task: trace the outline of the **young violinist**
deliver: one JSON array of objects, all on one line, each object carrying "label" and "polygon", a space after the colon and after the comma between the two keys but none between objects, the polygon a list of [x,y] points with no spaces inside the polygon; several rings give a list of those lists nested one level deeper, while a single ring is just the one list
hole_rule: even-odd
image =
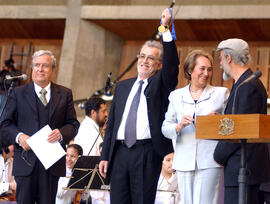
[{"label": "young violinist", "polygon": [[73,203],[74,199],[75,201],[76,191],[68,190],[64,190],[63,187],[66,187],[69,181],[69,176],[71,176],[72,172],[72,170],[77,160],[78,160],[79,156],[83,154],[83,151],[81,146],[77,144],[72,144],[67,147],[66,156],[66,176],[68,177],[60,177],[58,184],[58,188],[56,197],[56,201],[55,204],[66,204]]}]

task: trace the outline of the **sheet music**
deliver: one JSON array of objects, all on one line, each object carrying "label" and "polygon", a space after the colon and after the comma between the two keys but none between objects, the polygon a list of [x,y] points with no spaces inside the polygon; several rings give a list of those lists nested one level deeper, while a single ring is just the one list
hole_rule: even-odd
[{"label": "sheet music", "polygon": [[41,162],[45,168],[46,170],[50,167],[66,154],[66,153],[58,141],[53,143],[48,142],[47,140],[48,136],[52,131],[52,129],[48,126],[50,125],[47,125],[41,129],[33,135],[28,139],[26,141],[38,158]]}]

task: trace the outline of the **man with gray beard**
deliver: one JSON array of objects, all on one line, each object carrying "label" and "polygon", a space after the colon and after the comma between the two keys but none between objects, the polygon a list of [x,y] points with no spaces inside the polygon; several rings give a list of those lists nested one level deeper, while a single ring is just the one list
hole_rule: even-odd
[{"label": "man with gray beard", "polygon": [[[229,39],[223,41],[218,45],[217,49],[220,53],[220,65],[224,72],[223,76],[225,79],[229,78],[233,78],[234,82],[224,114],[253,114],[257,113],[262,114],[267,114],[267,94],[262,82],[258,79],[252,80],[242,85],[241,84],[254,73],[249,69],[248,64],[250,60],[249,47],[246,41],[239,39]],[[239,190],[238,178],[240,166],[241,150],[241,146],[239,143],[235,143],[220,141],[216,147],[214,154],[214,158],[220,165],[224,166],[224,184],[225,188],[224,197],[224,204],[238,204],[239,196],[238,194]],[[267,145],[262,143],[249,143],[246,145],[247,153],[246,157],[248,174],[247,179],[247,204],[259,204],[259,190],[260,184],[270,180],[270,169]],[[236,89],[238,89],[237,96],[236,93]],[[236,96],[235,103],[234,104],[234,99]]]}]

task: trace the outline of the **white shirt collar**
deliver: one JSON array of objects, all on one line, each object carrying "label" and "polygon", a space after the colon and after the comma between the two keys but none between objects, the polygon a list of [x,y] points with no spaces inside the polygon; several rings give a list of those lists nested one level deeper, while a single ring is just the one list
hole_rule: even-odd
[{"label": "white shirt collar", "polygon": [[[41,89],[44,89],[38,85],[35,83],[34,82],[35,93],[36,91],[37,95],[41,95],[40,94]],[[50,92],[51,82],[44,88],[47,92],[48,94]]]},{"label": "white shirt collar", "polygon": [[93,124],[98,131],[99,131],[99,127],[97,123],[90,117],[89,116],[85,116],[85,118],[88,122],[89,120],[89,123]]},{"label": "white shirt collar", "polygon": [[150,78],[143,79],[145,80],[140,79],[140,78],[138,75],[136,80],[135,83],[135,84],[139,86],[139,82],[142,80],[144,83],[143,82],[143,87],[145,87],[148,83],[148,79]]}]

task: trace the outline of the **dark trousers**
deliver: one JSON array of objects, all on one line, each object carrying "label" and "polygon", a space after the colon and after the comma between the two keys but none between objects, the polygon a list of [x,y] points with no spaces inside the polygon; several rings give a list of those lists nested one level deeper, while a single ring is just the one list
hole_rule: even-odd
[{"label": "dark trousers", "polygon": [[156,192],[157,185],[161,169],[162,163],[162,157],[157,154],[154,150],[151,142],[143,143],[137,143],[131,148],[126,147],[123,143],[117,142],[115,149],[115,154],[113,159],[113,163],[111,175],[111,189],[110,194],[111,204],[150,204],[154,203]]},{"label": "dark trousers", "polygon": [[268,192],[260,190],[259,193],[260,197],[259,202],[259,204],[270,204],[270,192]]},{"label": "dark trousers", "polygon": [[16,195],[16,200],[18,204],[54,204],[56,196],[59,177],[54,176],[49,173],[49,171],[46,171],[42,164],[41,164],[39,160],[37,160],[35,164],[35,166],[32,173],[28,176],[15,176],[15,180],[17,184]]},{"label": "dark trousers", "polygon": [[[91,204],[92,202],[91,198],[90,196],[89,200],[86,201],[82,200],[78,203],[80,204]],[[73,204],[73,203],[72,202],[72,204]]]},{"label": "dark trousers", "polygon": [[[224,204],[238,204],[239,194],[239,190],[238,186],[228,187],[225,186],[224,197]],[[260,185],[248,185],[247,188],[247,204],[259,204],[259,189]]]}]

